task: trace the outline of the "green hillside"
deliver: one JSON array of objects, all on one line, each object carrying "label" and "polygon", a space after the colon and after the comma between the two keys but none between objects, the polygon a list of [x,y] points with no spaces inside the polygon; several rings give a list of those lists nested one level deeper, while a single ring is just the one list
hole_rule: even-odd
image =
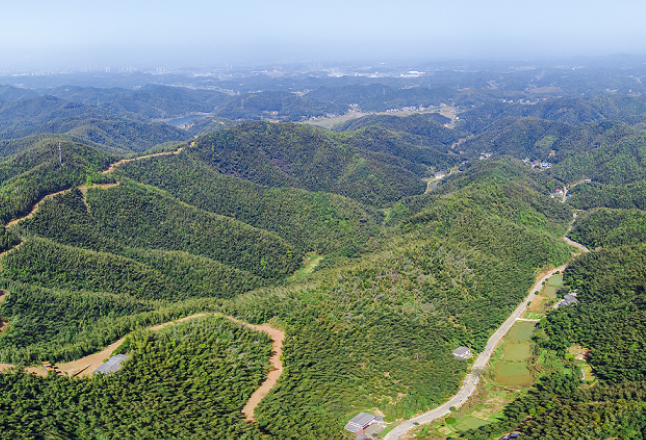
[{"label": "green hillside", "polygon": [[163,189],[182,201],[207,211],[234,218],[249,225],[272,232],[296,246],[302,252],[326,253],[345,248],[362,247],[370,237],[375,235],[381,215],[375,209],[367,208],[350,199],[324,192],[313,193],[295,188],[274,188],[263,186],[238,178],[220,174],[200,160],[200,154],[190,149],[179,155],[155,158],[147,161],[132,162],[125,165],[119,172],[143,183]]},{"label": "green hillside", "polygon": [[478,133],[484,131],[489,125],[507,117],[521,118],[530,117],[566,123],[573,125],[609,120],[614,121],[630,121],[632,117],[646,113],[646,101],[643,96],[639,97],[634,97],[622,95],[615,96],[609,95],[596,95],[585,97],[563,97],[540,102],[532,105],[524,104],[511,104],[492,100],[488,100],[478,107],[468,110],[460,115],[460,128],[470,132]]},{"label": "green hillside", "polygon": [[97,251],[123,252],[126,247],[156,250],[183,251],[220,261],[228,265],[269,278],[279,277],[293,272],[301,258],[289,245],[273,233],[257,229],[231,218],[215,215],[181,203],[159,189],[127,183],[109,189],[89,188],[86,197],[78,190],[57,196],[45,202],[34,217],[21,223],[21,227],[28,232],[48,237],[65,244],[76,245]]},{"label": "green hillside", "polygon": [[313,99],[308,95],[302,96],[286,92],[270,91],[243,94],[238,96],[230,97],[221,105],[214,110],[213,115],[234,120],[239,119],[277,119],[287,121],[297,121],[314,116],[324,116],[328,114],[344,114],[348,109],[347,105],[341,105]]},{"label": "green hillside", "polygon": [[[131,342],[131,358],[119,375],[98,377],[88,382],[52,375],[44,379],[22,374],[0,374],[0,408],[5,416],[0,419],[0,428],[5,436],[13,438],[28,438],[46,433],[56,438],[152,438],[163,439],[212,437],[261,440],[271,438],[241,418],[240,411],[244,402],[267,374],[267,360],[272,348],[268,336],[218,318],[205,318],[176,326],[159,333],[142,334]],[[22,423],[25,419],[33,420],[28,426]],[[66,417],[57,417],[63,411]],[[140,427],[133,431],[132,426]]]},{"label": "green hillside", "polygon": [[360,151],[347,145],[343,138],[313,127],[291,124],[248,123],[240,125],[225,131],[217,132],[197,139],[195,153],[198,159],[221,173],[238,177],[263,185],[275,187],[289,186],[314,191],[323,191],[343,195],[371,205],[382,205],[407,195],[423,193],[426,185],[419,179],[423,176],[410,171],[406,168],[410,162],[391,155]]},{"label": "green hillside", "polygon": [[0,221],[6,223],[15,218],[30,212],[34,204],[45,196],[63,190],[86,183],[88,176],[92,176],[96,182],[111,181],[109,177],[99,175],[100,171],[116,160],[115,156],[80,144],[65,141],[61,142],[61,153],[59,158],[58,143],[49,139],[42,139],[33,147],[0,163]]},{"label": "green hillside", "polygon": [[177,142],[187,140],[190,136],[184,131],[164,123],[147,123],[121,120],[101,119],[95,119],[83,116],[72,118],[58,119],[26,129],[9,131],[3,135],[7,138],[22,138],[30,135],[45,134],[62,134],[74,141],[125,154],[134,152],[139,153],[166,142]]},{"label": "green hillside", "polygon": [[636,209],[646,210],[646,183],[642,180],[631,184],[623,185],[602,184],[595,182],[585,183],[577,186],[572,201],[572,205],[580,209],[586,209],[602,207],[625,209]]},{"label": "green hillside", "polygon": [[[43,379],[19,373],[0,374],[1,396],[21,396],[26,383],[35,390],[19,409],[0,397],[0,427],[19,436],[31,432],[14,418],[30,415],[39,420],[32,429],[70,438],[117,436],[139,422],[156,438],[222,433],[223,438],[292,439],[314,437],[342,440],[341,426],[360,411],[380,410],[388,420],[408,417],[441,404],[458,390],[470,364],[455,358],[450,351],[463,344],[477,352],[526,295],[539,271],[568,262],[572,250],[562,239],[572,218],[572,207],[548,196],[562,182],[509,158],[480,161],[453,173],[426,195],[424,178],[437,168],[455,164],[451,146],[459,134],[423,117],[366,119],[358,130],[331,132],[299,124],[244,123],[188,141],[181,152],[123,163],[108,174],[99,173],[121,158],[88,146],[63,141],[63,167],[58,166],[56,145],[49,140],[23,142],[27,150],[0,163],[7,181],[1,188],[6,197],[5,222],[24,213],[46,194],[67,190],[42,202],[35,214],[7,231],[0,245],[12,250],[0,258],[0,289],[9,292],[0,306],[2,321],[10,323],[0,335],[0,362],[22,365],[77,360],[129,335],[129,342],[121,349],[131,357],[124,369],[110,378],[72,379],[51,375]],[[239,411],[266,373],[267,337],[212,318],[157,333],[145,333],[144,328],[201,312],[218,312],[254,324],[269,323],[284,330],[283,371],[278,382],[255,410],[257,424],[246,423]],[[93,415],[107,402],[119,409],[115,395],[130,403],[132,392],[139,396],[138,411],[118,419],[116,409],[98,422]],[[185,402],[190,413],[182,419],[167,416],[173,403]],[[64,396],[83,395],[83,408]],[[22,194],[26,181],[39,191]],[[91,184],[105,181],[119,184],[106,187]],[[204,403],[189,402],[207,392]],[[66,401],[56,409],[45,402]]]},{"label": "green hillside", "polygon": [[501,155],[508,155],[521,159],[527,158],[544,162],[558,163],[575,155],[589,152],[596,148],[614,145],[623,141],[634,134],[633,130],[620,123],[607,122],[578,125],[572,125],[557,121],[551,121],[532,117],[518,118],[509,117],[495,120],[485,132],[467,140],[460,148],[471,155],[478,155],[483,152],[489,152]]}]

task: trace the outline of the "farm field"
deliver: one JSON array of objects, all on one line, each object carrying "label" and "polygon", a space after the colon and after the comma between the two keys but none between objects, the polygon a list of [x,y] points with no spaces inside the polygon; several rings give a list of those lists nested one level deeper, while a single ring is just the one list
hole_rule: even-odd
[{"label": "farm field", "polygon": [[[506,404],[525,394],[538,379],[549,372],[560,371],[567,371],[559,357],[554,352],[538,351],[533,338],[539,329],[537,322],[517,321],[504,338],[494,353],[474,396],[461,408],[440,420],[417,429],[406,437],[410,439],[435,440],[450,438],[459,438],[462,433],[498,421]],[[558,289],[563,286],[563,275],[555,275],[549,279],[541,293],[536,295],[535,300],[539,305],[548,298],[543,293],[550,288]],[[588,363],[580,362],[580,368],[584,369],[586,374],[590,372]],[[531,312],[527,311],[524,318],[531,316]]]}]

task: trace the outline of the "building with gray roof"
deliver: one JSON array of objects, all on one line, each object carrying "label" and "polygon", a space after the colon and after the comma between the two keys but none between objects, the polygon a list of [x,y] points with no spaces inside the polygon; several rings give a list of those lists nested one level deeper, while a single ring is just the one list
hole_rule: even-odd
[{"label": "building with gray roof", "polygon": [[362,412],[350,420],[344,427],[344,429],[350,432],[354,433],[358,433],[362,431],[367,427],[375,423],[380,423],[384,421],[382,417]]},{"label": "building with gray roof", "polygon": [[471,357],[471,352],[469,348],[467,347],[461,346],[463,347],[459,347],[452,352],[452,353],[456,358],[461,359],[467,359]]},{"label": "building with gray roof", "polygon": [[129,358],[123,354],[118,354],[113,356],[107,361],[97,369],[94,372],[94,374],[110,374],[116,372],[120,370],[123,362]]}]

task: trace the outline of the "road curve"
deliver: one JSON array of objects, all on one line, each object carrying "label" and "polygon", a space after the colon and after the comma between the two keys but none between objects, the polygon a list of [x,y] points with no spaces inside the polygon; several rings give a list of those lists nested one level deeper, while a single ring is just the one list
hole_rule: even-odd
[{"label": "road curve", "polygon": [[588,253],[589,251],[590,250],[586,247],[578,243],[571,240],[567,237],[564,237],[564,241],[568,244],[577,248],[583,253]]},{"label": "road curve", "polygon": [[576,211],[573,216],[574,219],[570,225],[568,229],[567,235],[564,237],[564,241],[568,244],[577,248],[583,252],[581,253],[588,253],[589,249],[586,247],[578,243],[571,240],[568,236],[574,225],[576,221],[577,215]]},{"label": "road curve", "polygon": [[544,282],[556,272],[565,270],[568,265],[563,265],[551,271],[538,280],[530,291],[528,295],[523,301],[489,339],[484,350],[477,358],[472,367],[471,371],[465,378],[462,385],[457,394],[445,403],[434,409],[419,416],[413,418],[397,426],[385,436],[385,440],[397,440],[402,434],[418,425],[429,423],[441,417],[450,413],[450,407],[456,407],[457,408],[464,404],[475,390],[480,377],[496,346],[519,318],[534,298],[537,292],[541,290]]}]

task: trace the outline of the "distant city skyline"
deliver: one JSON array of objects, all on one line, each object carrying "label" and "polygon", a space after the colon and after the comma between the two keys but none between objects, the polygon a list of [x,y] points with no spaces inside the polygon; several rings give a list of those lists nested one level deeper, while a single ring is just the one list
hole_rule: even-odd
[{"label": "distant city skyline", "polygon": [[270,2],[251,0],[224,3],[189,0],[179,3],[165,0],[129,2],[117,0],[107,3],[97,3],[68,0],[58,3],[34,0],[3,5],[3,19],[0,28],[0,70],[18,67],[68,66],[72,68],[100,64],[108,67],[168,65],[176,66],[313,62],[339,62],[381,59],[385,60],[498,59],[527,57],[594,56],[622,53],[645,54],[646,29],[642,24],[646,11],[646,2],[619,0],[612,2],[590,1],[561,1],[523,2],[508,0],[446,2],[405,0],[396,2],[358,0],[353,2],[335,0],[314,4],[285,0]]}]

